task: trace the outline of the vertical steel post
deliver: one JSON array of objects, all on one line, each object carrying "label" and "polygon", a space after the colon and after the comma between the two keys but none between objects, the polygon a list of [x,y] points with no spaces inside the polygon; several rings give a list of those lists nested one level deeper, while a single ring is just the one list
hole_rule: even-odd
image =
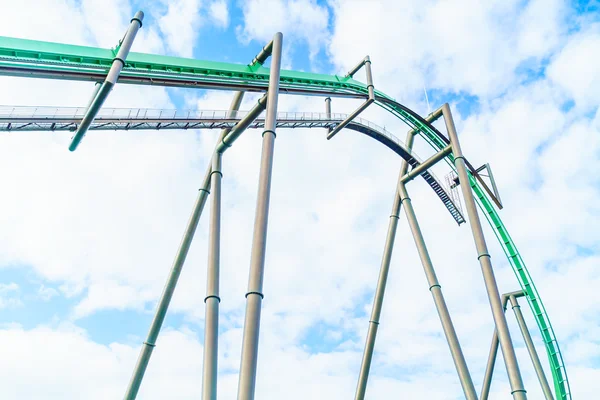
[{"label": "vertical steel post", "polygon": [[554,400],[554,398],[548,382],[544,373],[544,371],[527,326],[516,297],[515,295],[510,295],[509,299],[523,337],[535,370],[546,400]]},{"label": "vertical steel post", "polygon": [[[191,215],[189,220],[181,243],[177,253],[166,284],[160,299],[146,340],[143,345],[131,379],[128,386],[124,399],[127,400],[132,400],[136,398],[140,386],[154,347],[177,283],[199,221],[209,193],[209,188],[211,179],[212,161],[208,167]],[[244,92],[237,92],[232,102],[230,110],[234,112],[239,109],[243,96]],[[222,143],[223,139],[232,129],[224,129],[221,134],[217,143],[217,146]]]},{"label": "vertical steel post", "polygon": [[[373,303],[362,361],[355,396],[355,400],[364,400],[366,392],[367,384],[379,322],[385,291],[397,228],[401,204],[401,200],[397,189],[396,188],[393,204],[389,221],[388,228],[380,270]],[[406,148],[410,151],[412,147],[415,135],[414,130],[410,130],[407,135],[406,142]],[[401,165],[398,181],[400,185],[402,176],[406,173],[409,164],[404,160]]]},{"label": "vertical steel post", "polygon": [[[326,97],[325,100],[325,104],[326,118],[329,120],[331,120],[332,116],[331,107],[331,99],[330,97]],[[328,133],[331,132],[332,128],[331,126],[327,128]]]},{"label": "vertical steel post", "polygon": [[204,300],[205,304],[205,326],[204,347],[202,393],[202,400],[216,400],[217,396],[218,328],[220,298],[219,293],[220,246],[221,188],[222,173],[221,168],[222,153],[215,153],[213,156],[211,176],[211,212],[209,225],[209,243],[207,277],[207,294]]},{"label": "vertical steel post", "polygon": [[261,309],[265,258],[271,180],[279,88],[282,45],[282,34],[278,32],[273,38],[272,54],[265,123],[265,128],[263,135],[262,151],[258,190],[256,214],[255,218],[249,280],[244,328],[240,370],[238,392],[238,400],[253,400],[255,393],[256,376],[258,356],[258,345]]},{"label": "vertical steel post", "polygon": [[[207,276],[207,291],[205,299],[205,320],[203,365],[202,400],[217,400],[218,354],[219,305],[221,300],[219,294],[220,264],[221,190],[222,170],[222,153],[214,151],[210,179],[212,196],[211,201],[211,212],[209,224],[209,242]],[[228,113],[230,117],[234,116],[239,109],[244,93],[240,91],[235,94]],[[219,143],[232,129],[222,129]]]},{"label": "vertical steel post", "polygon": [[398,186],[401,200],[418,252],[428,283],[442,326],[459,378],[466,399],[471,400],[477,400],[477,395],[455,330],[444,298],[431,260],[410,199],[407,192],[405,183],[401,181]]},{"label": "vertical steel post", "polygon": [[446,102],[442,108],[445,122],[455,158],[454,162],[458,175],[473,236],[478,254],[478,259],[481,266],[483,276],[502,351],[508,374],[512,395],[515,400],[527,400],[526,394],[507,323],[502,306],[499,292],[482,228],[476,207],[464,159],[449,106]]}]

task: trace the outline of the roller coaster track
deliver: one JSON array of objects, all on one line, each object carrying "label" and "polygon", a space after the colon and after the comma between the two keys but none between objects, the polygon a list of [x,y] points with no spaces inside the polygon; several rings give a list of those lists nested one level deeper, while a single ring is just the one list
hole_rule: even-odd
[{"label": "roller coaster track", "polygon": [[[266,92],[269,79],[269,69],[257,64],[252,66],[196,60],[131,52],[128,57],[117,83],[210,89],[237,90],[252,92]],[[62,44],[4,37],[0,37],[0,75],[98,82],[104,80],[116,54],[116,50]],[[469,176],[477,203],[491,226],[524,292],[535,318],[546,348],[554,383],[556,398],[568,400],[572,399],[565,366],[554,331],[537,290],[521,256],[500,217],[491,197],[477,180],[472,166]],[[280,80],[280,92],[286,94],[367,99],[368,94],[367,85],[348,77],[282,70]],[[449,141],[443,134],[417,114],[385,94],[375,90],[375,104],[385,109],[417,131],[437,152],[448,146]],[[453,157],[451,153],[444,159],[454,171]]]}]

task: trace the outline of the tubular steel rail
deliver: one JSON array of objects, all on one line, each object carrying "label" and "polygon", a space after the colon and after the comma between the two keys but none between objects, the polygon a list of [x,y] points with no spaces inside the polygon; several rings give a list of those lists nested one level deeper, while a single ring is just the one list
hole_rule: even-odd
[{"label": "tubular steel rail", "polygon": [[[266,92],[269,86],[270,70],[262,66],[262,60],[245,65],[205,61],[130,52],[123,64],[118,83],[257,92]],[[117,55],[117,50],[113,50],[4,37],[0,37],[0,75],[98,82],[103,82]],[[478,180],[478,175],[468,163],[469,171],[468,178],[477,203],[491,226],[511,265],[533,313],[545,344],[552,374],[557,399],[572,399],[564,363],[555,334],[536,288],[520,254],[498,214],[493,197]],[[284,94],[355,98],[367,100],[374,98],[374,103],[388,111],[403,121],[430,144],[437,151],[441,151],[449,144],[449,140],[423,118],[383,93],[350,77],[281,70],[279,78],[279,93]],[[444,160],[455,170],[453,154],[449,154]]]}]

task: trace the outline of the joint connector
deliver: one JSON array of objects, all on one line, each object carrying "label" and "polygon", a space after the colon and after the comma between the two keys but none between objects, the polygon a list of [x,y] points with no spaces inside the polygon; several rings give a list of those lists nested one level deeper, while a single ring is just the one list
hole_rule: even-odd
[{"label": "joint connector", "polygon": [[210,194],[210,191],[209,190],[204,188],[200,188],[199,191],[203,191],[207,193],[208,194]]},{"label": "joint connector", "polygon": [[138,18],[135,17],[131,19],[130,22],[130,23],[134,21],[137,21],[139,23],[140,29],[143,25],[142,20]]},{"label": "joint connector", "polygon": [[482,257],[486,256],[490,258],[491,258],[490,254],[484,253],[481,254],[477,256],[479,257],[477,258],[478,260]]},{"label": "joint connector", "polygon": [[144,341],[143,344],[150,347],[156,347],[156,344],[150,343],[146,341]]},{"label": "joint connector", "polygon": [[223,175],[222,172],[218,170],[212,170],[210,174],[212,177],[212,174],[218,173],[221,177],[222,179]]},{"label": "joint connector", "polygon": [[380,323],[378,321],[371,320],[368,322],[376,325],[379,325]]},{"label": "joint connector", "polygon": [[122,58],[116,57],[114,58],[113,59],[113,64],[115,60],[116,61],[120,61],[123,67],[125,67],[125,62]]},{"label": "joint connector", "polygon": [[142,21],[144,17],[144,12],[140,10],[141,11],[137,11],[133,18],[130,21],[130,23],[134,21],[137,21],[139,24],[141,29],[142,25]]},{"label": "joint connector", "polygon": [[222,143],[224,147],[229,148],[232,146],[230,145],[229,144],[225,142],[225,137],[221,140],[221,144]]},{"label": "joint connector", "polygon": [[268,132],[272,133],[275,138],[276,138],[276,132],[272,130],[264,130],[261,136],[264,137],[264,134]]},{"label": "joint connector", "polygon": [[217,299],[217,300],[220,304],[221,300],[220,297],[216,295],[208,295],[210,296],[206,296],[204,300],[204,303],[206,303],[208,299],[213,298]]},{"label": "joint connector", "polygon": [[251,292],[247,292],[245,296],[246,298],[250,295],[252,294],[257,295],[258,295],[262,298],[260,299],[264,299],[264,295],[262,293],[254,291],[249,291]]},{"label": "joint connector", "polygon": [[434,288],[436,287],[441,289],[441,285],[437,284],[433,284],[435,285],[431,285],[429,288],[429,292],[430,291]]}]

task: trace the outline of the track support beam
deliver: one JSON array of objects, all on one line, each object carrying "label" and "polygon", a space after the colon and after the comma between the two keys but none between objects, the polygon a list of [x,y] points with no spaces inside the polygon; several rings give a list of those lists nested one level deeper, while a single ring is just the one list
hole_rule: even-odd
[{"label": "track support beam", "polygon": [[467,364],[465,359],[454,327],[438,280],[430,257],[409,196],[404,182],[400,182],[399,187],[399,192],[404,209],[412,234],[427,280],[432,297],[441,322],[442,326],[459,378],[466,400],[477,400],[477,396]]},{"label": "track support beam", "polygon": [[246,309],[244,327],[238,391],[238,400],[253,400],[255,396],[255,390],[258,356],[258,347],[263,285],[270,193],[277,112],[282,48],[282,34],[278,32],[273,39],[272,57],[269,83],[265,129],[263,133],[263,142],[258,190],[256,214],[255,218],[248,290],[246,297]]},{"label": "track support beam", "polygon": [[[408,167],[408,162],[404,159],[401,165],[391,213],[389,220],[388,228],[378,280],[374,298],[367,336],[355,395],[355,400],[364,400],[367,386],[368,380],[380,318],[389,271],[399,217],[400,209],[402,204],[400,194],[398,189],[401,182],[401,178],[406,174]],[[416,133],[414,129],[408,131],[405,143],[407,151],[411,151]],[[439,117],[432,114],[425,119],[429,122],[432,122]]]},{"label": "track support beam", "polygon": [[[331,106],[331,99],[330,97],[326,97],[325,100],[325,107],[326,115],[327,119],[331,119],[332,115]],[[330,128],[327,128],[327,132],[329,133],[331,132],[333,128],[332,127],[328,127]]]},{"label": "track support beam", "polygon": [[101,87],[95,89],[94,94],[80,125],[73,138],[69,147],[69,151],[75,151],[112,89],[116,83],[123,67],[125,66],[125,62],[138,31],[142,26],[142,22],[144,15],[143,11],[138,11],[132,19],[129,27],[121,43],[117,54],[113,61],[112,65]]},{"label": "track support beam", "polygon": [[367,83],[368,97],[366,101],[361,105],[350,115],[343,121],[329,132],[327,136],[327,140],[329,140],[345,127],[371,104],[375,101],[374,88],[372,76],[370,56],[366,56],[361,62],[346,75],[346,77],[352,77],[358,70],[364,66],[366,71]]},{"label": "track support beam", "polygon": [[[195,204],[181,243],[164,289],[160,299],[146,340],[143,345],[130,382],[126,391],[125,400],[132,400],[136,398],[138,392],[153,349],[156,345],[156,341],[159,333],[176,286],[184,263],[186,258],[209,192],[212,172],[212,159],[211,163],[208,167]],[[240,126],[243,121],[239,121],[231,130],[236,132],[234,136],[220,152],[224,152],[243,131]],[[231,133],[228,129],[224,129],[213,153],[217,153],[217,149],[225,141],[225,136]],[[260,108],[261,100],[255,108]],[[245,121],[249,125],[252,121],[249,122]],[[239,93],[235,96],[241,96]]]},{"label": "track support beam", "polygon": [[517,300],[517,296],[513,295],[509,295],[509,300],[525,342],[529,354],[546,400],[555,400],[547,380],[541,363],[534,344]]},{"label": "track support beam", "polygon": [[400,178],[401,182],[405,184],[416,178],[443,159],[453,151],[450,145],[448,145],[442,150],[438,152],[407,173]]},{"label": "track support beam", "polygon": [[[222,153],[214,151],[210,175],[211,194],[211,212],[209,224],[209,242],[207,276],[207,290],[205,300],[205,320],[202,388],[202,400],[217,400],[218,354],[218,337],[220,294],[219,295],[220,263],[221,209]],[[234,117],[240,107],[244,95],[241,91],[235,93],[228,113],[229,117]],[[220,136],[221,139],[229,133],[230,129],[223,129]]]},{"label": "track support beam", "polygon": [[504,359],[507,368],[512,395],[515,400],[526,400],[527,398],[513,345],[504,312],[490,257],[485,240],[484,234],[476,207],[465,162],[456,131],[449,106],[446,102],[442,107],[445,122],[454,156],[454,162],[458,175],[472,232],[486,288]]}]

